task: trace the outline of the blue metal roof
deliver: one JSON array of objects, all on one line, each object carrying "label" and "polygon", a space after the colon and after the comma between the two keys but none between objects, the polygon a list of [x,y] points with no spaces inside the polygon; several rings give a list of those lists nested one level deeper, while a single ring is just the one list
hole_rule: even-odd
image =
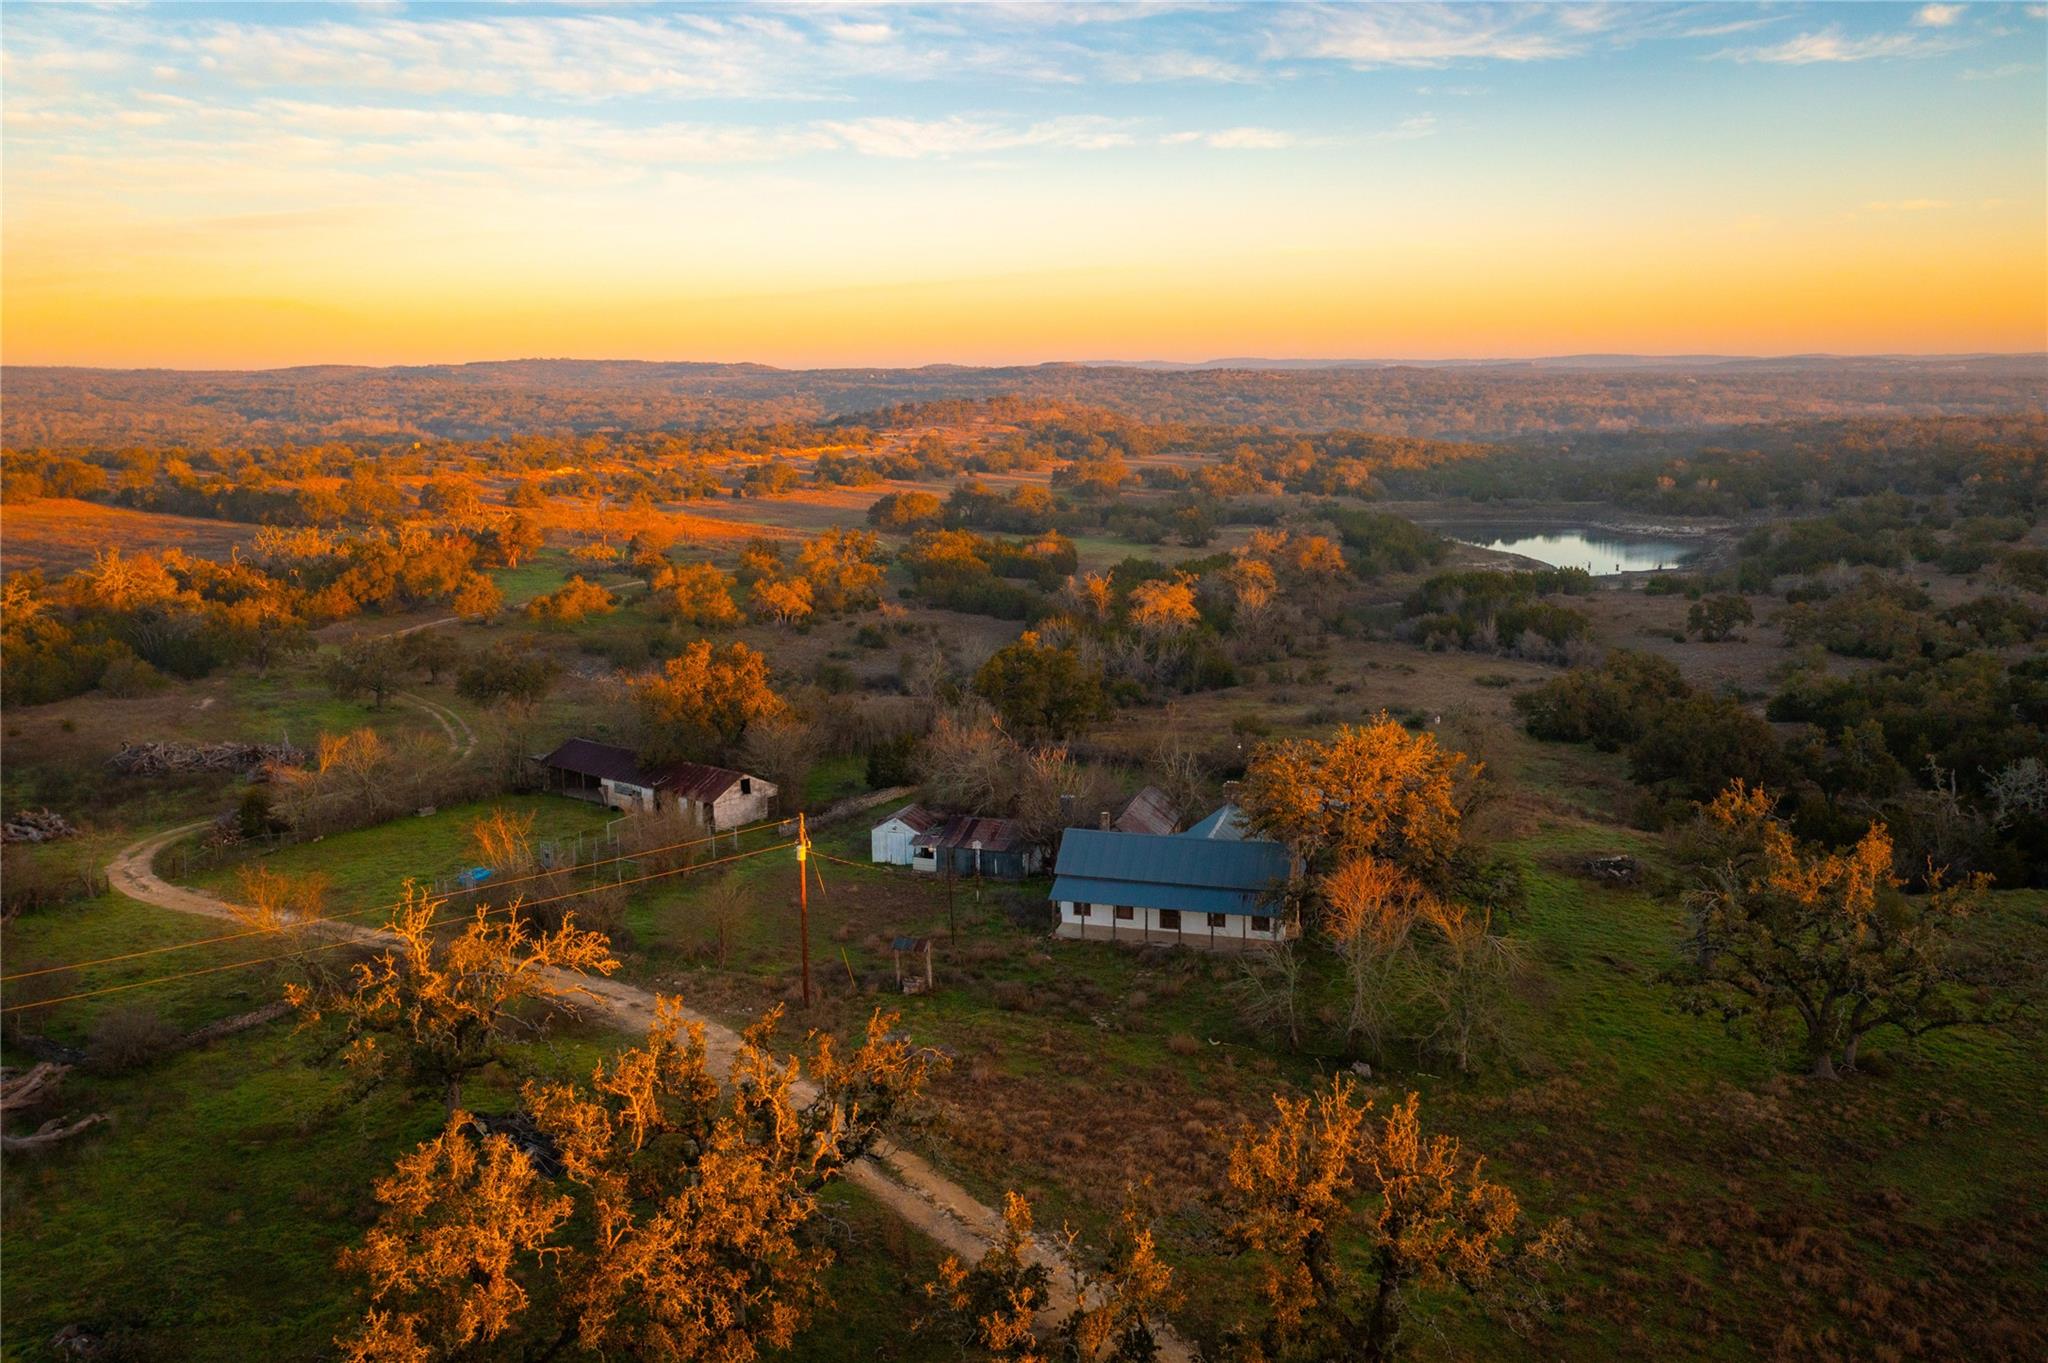
[{"label": "blue metal roof", "polygon": [[1065,832],[1049,897],[1054,900],[1213,912],[1254,913],[1275,900],[1291,869],[1288,854],[1279,843],[1268,841],[1217,841],[1179,836],[1160,836],[1076,828]]},{"label": "blue metal roof", "polygon": [[1249,828],[1242,810],[1233,803],[1226,803],[1183,832],[1178,836],[1211,840],[1242,840],[1248,836]]}]

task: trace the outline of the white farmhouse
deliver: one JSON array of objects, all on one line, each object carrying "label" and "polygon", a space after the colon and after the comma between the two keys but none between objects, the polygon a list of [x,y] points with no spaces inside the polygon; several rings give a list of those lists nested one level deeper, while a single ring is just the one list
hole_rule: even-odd
[{"label": "white farmhouse", "polygon": [[1164,836],[1075,828],[1064,833],[1049,897],[1059,906],[1058,936],[1221,949],[1268,946],[1286,939],[1291,931],[1278,906],[1291,869],[1289,854],[1280,843],[1187,833]]}]

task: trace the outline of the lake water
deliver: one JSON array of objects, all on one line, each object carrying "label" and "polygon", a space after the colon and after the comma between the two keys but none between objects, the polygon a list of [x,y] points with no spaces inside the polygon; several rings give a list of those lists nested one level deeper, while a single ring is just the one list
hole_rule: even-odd
[{"label": "lake water", "polygon": [[1525,526],[1468,526],[1441,530],[1453,539],[1482,548],[1524,556],[1555,567],[1579,567],[1595,576],[1680,567],[1701,547],[1676,537],[1638,535],[1593,528],[1565,528],[1543,529]]}]

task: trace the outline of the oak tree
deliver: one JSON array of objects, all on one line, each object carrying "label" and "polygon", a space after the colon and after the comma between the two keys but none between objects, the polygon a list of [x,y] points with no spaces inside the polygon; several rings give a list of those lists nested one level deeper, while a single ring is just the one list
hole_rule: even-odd
[{"label": "oak tree", "polygon": [[1455,1138],[1422,1135],[1416,1094],[1376,1121],[1351,1080],[1340,1077],[1302,1098],[1275,1097],[1276,1116],[1263,1128],[1244,1131],[1229,1153],[1224,1194],[1228,1235],[1261,1260],[1258,1290],[1264,1318],[1245,1346],[1262,1360],[1340,1360],[1381,1363],[1400,1356],[1416,1290],[1460,1288],[1486,1306],[1517,1308],[1517,1290],[1568,1247],[1572,1232],[1564,1221],[1528,1233],[1515,1194],[1485,1177],[1483,1160],[1466,1156]]},{"label": "oak tree", "polygon": [[1846,853],[1803,844],[1773,812],[1770,795],[1737,781],[1702,809],[1689,842],[1692,935],[1685,963],[1670,973],[1684,1006],[1752,1030],[1768,1042],[1796,1033],[1804,1063],[1816,1078],[1834,1078],[1840,1068],[1854,1070],[1864,1037],[1889,1026],[1912,1038],[1948,1026],[2001,1024],[2018,1006],[2018,995],[1993,986],[2021,984],[2019,973],[1965,950],[1956,933],[1985,888],[1982,877],[1944,885],[1939,870],[1930,872],[1931,892],[1907,896],[1893,866],[1893,844],[1884,824],[1873,824]]},{"label": "oak tree", "polygon": [[1442,874],[1459,842],[1461,787],[1480,770],[1463,755],[1441,747],[1432,733],[1412,733],[1383,712],[1363,726],[1340,726],[1329,741],[1293,740],[1263,745],[1253,757],[1238,799],[1254,829],[1283,842],[1313,867],[1328,867],[1348,858],[1368,855],[1387,861],[1428,883]]}]

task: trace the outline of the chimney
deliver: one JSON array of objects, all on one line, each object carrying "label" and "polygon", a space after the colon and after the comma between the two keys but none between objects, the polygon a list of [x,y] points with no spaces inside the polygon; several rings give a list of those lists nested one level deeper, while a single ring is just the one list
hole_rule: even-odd
[{"label": "chimney", "polygon": [[1240,781],[1232,780],[1222,783],[1222,792],[1225,802],[1236,804],[1241,785]]},{"label": "chimney", "polygon": [[1111,812],[1105,807],[1100,810],[1098,825],[1101,830],[1108,831],[1111,827]]},{"label": "chimney", "polygon": [[1071,794],[1062,794],[1059,798],[1060,823],[1063,827],[1072,825],[1074,815],[1075,797]]}]

